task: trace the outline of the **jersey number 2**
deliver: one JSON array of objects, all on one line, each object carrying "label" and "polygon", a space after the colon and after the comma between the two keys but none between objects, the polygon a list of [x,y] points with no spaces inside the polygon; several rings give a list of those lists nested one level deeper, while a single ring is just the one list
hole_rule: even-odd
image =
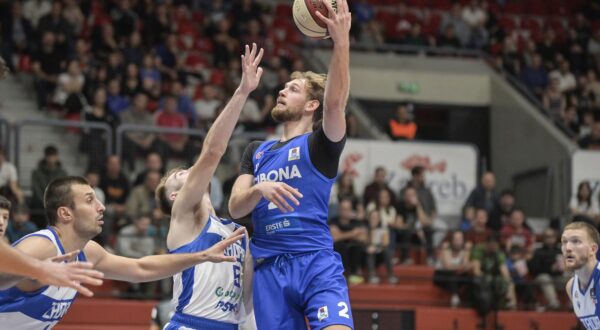
[{"label": "jersey number 2", "polygon": [[339,312],[339,316],[342,317],[349,319],[350,318],[348,312],[348,307],[346,303],[346,302],[341,301],[343,302],[339,302],[337,306],[342,308],[341,309]]}]

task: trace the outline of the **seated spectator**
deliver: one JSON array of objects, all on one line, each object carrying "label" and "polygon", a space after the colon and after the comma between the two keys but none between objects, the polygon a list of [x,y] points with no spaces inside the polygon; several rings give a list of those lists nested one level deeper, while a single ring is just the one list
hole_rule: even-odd
[{"label": "seated spectator", "polygon": [[217,111],[221,105],[222,102],[219,94],[219,90],[216,86],[209,84],[205,84],[202,89],[202,98],[195,102],[194,106],[197,120],[196,126],[203,128],[207,127],[208,123],[213,121],[216,117]]},{"label": "seated spectator", "polygon": [[484,209],[477,209],[475,213],[475,217],[473,222],[470,227],[465,233],[465,240],[470,243],[474,246],[485,243],[488,239],[493,233],[491,229],[487,227],[488,217],[487,211]]},{"label": "seated spectator", "polygon": [[386,266],[388,278],[388,282],[391,284],[396,284],[398,280],[393,271],[391,251],[389,247],[390,243],[390,239],[389,226],[385,223],[378,210],[372,210],[367,217],[369,228],[369,237],[367,249],[367,262],[369,274],[369,283],[374,284],[378,284],[380,280],[376,273],[376,259],[381,257]]},{"label": "seated spectator", "polygon": [[376,200],[381,189],[384,189],[389,191],[392,201],[395,201],[395,195],[393,191],[387,183],[387,173],[386,169],[382,166],[378,166],[375,170],[374,180],[365,187],[363,194],[363,201],[364,205],[368,205],[369,203]]},{"label": "seated spectator", "polygon": [[31,187],[32,191],[31,208],[35,211],[33,219],[36,224],[39,228],[46,228],[46,220],[43,212],[44,208],[44,192],[48,184],[55,179],[62,177],[67,176],[66,170],[62,167],[57,148],[52,145],[47,145],[44,150],[44,156],[42,160],[40,160],[37,166],[33,171],[31,175]]},{"label": "seated spectator", "polygon": [[485,209],[490,214],[493,212],[497,204],[496,181],[494,173],[490,172],[487,172],[482,175],[480,183],[469,195],[463,207],[464,217],[464,221],[472,222],[474,215],[475,209],[480,208]]},{"label": "seated spectator", "polygon": [[510,252],[513,246],[518,246],[524,249],[526,259],[530,259],[533,253],[533,248],[534,238],[530,230],[526,227],[525,222],[526,221],[524,212],[519,209],[514,209],[510,216],[510,222],[501,228],[501,243],[505,250]]},{"label": "seated spectator", "polygon": [[108,109],[110,113],[116,116],[120,115],[124,111],[129,108],[130,104],[129,98],[121,93],[121,85],[118,79],[115,78],[110,80],[108,84],[107,93],[107,99],[106,104]]},{"label": "seated spectator", "polygon": [[189,123],[196,123],[196,114],[193,102],[191,98],[186,94],[185,90],[185,86],[179,81],[174,81],[171,86],[171,94],[176,98],[177,102],[177,111],[186,117]]},{"label": "seated spectator", "polygon": [[142,83],[141,83],[139,70],[137,64],[133,63],[127,63],[125,75],[121,80],[122,87],[121,88],[122,94],[129,99],[133,99],[137,93],[142,92]]},{"label": "seated spectator", "polygon": [[125,203],[125,214],[130,220],[135,219],[144,214],[151,214],[156,207],[155,194],[154,196],[155,190],[159,183],[161,178],[160,172],[156,171],[150,171],[146,174],[144,183],[133,187]]},{"label": "seated spectator", "polygon": [[104,213],[104,225],[101,233],[98,237],[99,242],[103,245],[107,243],[114,230],[124,224],[123,218],[125,214],[125,204],[129,195],[130,189],[130,184],[127,178],[122,171],[121,158],[116,155],[112,155],[107,158],[105,166],[100,178],[100,183],[99,187],[104,191],[106,199],[105,203],[106,209]]},{"label": "seated spectator", "polygon": [[18,176],[16,167],[11,163],[6,160],[6,156],[4,148],[0,145],[0,194],[9,199],[13,203],[17,204],[21,204],[25,202],[24,195],[18,183]]},{"label": "seated spectator", "polygon": [[569,93],[575,90],[577,86],[577,82],[574,75],[570,69],[570,63],[565,59],[559,60],[559,69],[551,72],[550,75],[557,78],[559,85],[559,89],[561,93]]},{"label": "seated spectator", "polygon": [[[79,150],[88,154],[88,169],[100,170],[106,159],[106,148],[107,148],[105,135],[107,134],[104,130],[96,129],[90,129],[84,131]],[[106,123],[114,129],[118,126],[118,117],[107,111],[107,107],[106,103],[107,97],[105,88],[101,87],[94,92],[92,106],[87,109],[84,118],[86,122],[93,122]]]},{"label": "seated spectator", "polygon": [[[123,146],[123,156],[124,160],[128,165],[130,170],[133,170],[136,155],[146,155],[157,148],[156,134],[142,131],[129,131],[124,133]],[[120,114],[120,120],[121,124],[125,124],[144,125],[150,127],[154,125],[154,120],[152,114],[147,110],[148,98],[145,94],[140,92],[135,95],[132,105]]]},{"label": "seated spectator", "polygon": [[363,205],[361,204],[358,196],[355,191],[352,174],[348,171],[344,171],[339,175],[337,180],[335,184],[333,185],[330,200],[330,212],[334,213],[337,212],[338,204],[341,200],[345,199],[349,199],[352,203],[353,209],[355,209],[357,213],[356,217],[359,219],[364,219],[364,213],[365,213]]},{"label": "seated spectator", "polygon": [[440,47],[444,47],[461,48],[461,43],[457,36],[456,37],[456,32],[453,25],[447,25],[444,29],[442,34],[438,39],[437,46]]},{"label": "seated spectator", "polygon": [[[163,155],[162,159],[169,159],[171,154],[185,158],[188,163],[192,163],[192,160],[195,155],[192,145],[188,142],[188,135],[183,134],[163,133],[158,136],[162,146],[161,154]],[[167,95],[165,98],[165,103],[164,108],[157,113],[155,117],[155,123],[157,127],[176,128],[188,128],[188,121],[183,115],[177,112],[177,99],[172,95]]]},{"label": "seated spectator", "polygon": [[164,175],[164,168],[163,161],[159,154],[154,152],[150,152],[146,157],[144,169],[139,173],[137,175],[134,180],[133,185],[134,186],[144,183],[146,175],[152,171],[157,171],[162,175],[160,176]]},{"label": "seated spectator", "polygon": [[106,199],[104,191],[99,187],[100,179],[100,174],[97,170],[93,169],[91,169],[86,172],[85,177],[89,184],[91,186],[95,193],[96,197],[100,202],[104,204]]},{"label": "seated spectator", "polygon": [[30,221],[30,217],[29,210],[26,205],[17,205],[12,212],[12,221],[9,221],[7,230],[6,231],[6,235],[9,241],[13,243],[25,236],[38,230],[38,227],[34,223]]},{"label": "seated spectator", "polygon": [[566,96],[560,91],[560,82],[559,78],[555,75],[550,75],[550,82],[548,86],[545,90],[542,96],[542,102],[544,107],[549,113],[553,119],[558,119],[565,110],[567,105]]},{"label": "seated spectator", "polygon": [[536,53],[533,57],[531,65],[526,65],[521,73],[520,78],[523,83],[538,97],[541,99],[544,91],[548,85],[548,73],[542,65],[542,59],[540,55]]},{"label": "seated spectator", "polygon": [[524,248],[515,244],[510,250],[506,262],[506,264],[515,288],[515,292],[521,296],[526,307],[528,309],[532,308],[533,298],[533,291],[531,286],[528,282],[527,276],[529,273],[526,257],[526,252]]},{"label": "seated spectator", "polygon": [[416,134],[417,130],[417,126],[413,119],[411,114],[407,105],[399,105],[396,112],[396,118],[389,121],[389,129],[391,137],[395,140],[411,140],[415,139]]},{"label": "seated spectator", "polygon": [[470,256],[472,244],[465,241],[462,231],[454,231],[451,234],[451,242],[441,249],[434,277],[434,283],[437,285],[447,289],[451,293],[450,306],[454,308],[459,306],[461,300],[459,295],[461,287],[470,284],[471,270]]},{"label": "seated spectator", "polygon": [[343,199],[340,203],[339,216],[331,221],[329,226],[334,243],[334,248],[341,256],[344,267],[348,276],[348,281],[352,284],[357,284],[362,283],[364,279],[361,274],[362,261],[364,260],[365,248],[367,241],[367,231],[363,223],[355,218],[355,213],[352,207],[352,202],[347,199]]},{"label": "seated spectator", "polygon": [[471,254],[472,269],[474,277],[474,289],[475,299],[474,304],[477,311],[480,315],[485,315],[493,309],[505,307],[511,309],[516,308],[516,295],[510,274],[506,265],[506,256],[502,251],[497,237],[493,234],[484,244],[474,247]]},{"label": "seated spectator", "polygon": [[593,150],[600,150],[600,121],[594,121],[594,122],[591,128],[591,132],[579,140],[579,145],[582,149]]},{"label": "seated spectator", "polygon": [[[151,223],[151,217],[147,215],[143,215],[134,219],[133,224],[126,226],[120,230],[117,238],[116,249],[116,253],[122,256],[130,258],[140,258],[155,254],[156,249],[154,236],[156,235],[156,230]],[[151,297],[156,287],[156,282],[151,282],[147,283],[131,283],[131,292],[138,297],[145,298]]]},{"label": "seated spectator", "polygon": [[427,255],[427,263],[432,267],[435,263],[434,257],[433,230],[433,221],[423,209],[419,201],[415,188],[411,187],[407,187],[404,191],[402,198],[399,202],[397,207],[398,213],[397,221],[394,223],[392,233],[396,235],[395,240],[401,244],[401,256],[403,264],[413,264],[409,251],[412,242],[426,247]]},{"label": "seated spectator", "polygon": [[592,190],[589,181],[581,181],[578,186],[576,195],[572,197],[571,201],[569,206],[571,215],[575,216],[578,215],[583,215],[592,218],[596,217],[599,213],[597,201],[592,200]]},{"label": "seated spectator", "polygon": [[515,208],[515,199],[513,191],[508,189],[501,191],[497,206],[493,210],[491,214],[489,214],[489,220],[487,226],[495,232],[499,233],[501,229],[505,224],[509,223],[510,215]]},{"label": "seated spectator", "polygon": [[67,71],[58,75],[57,86],[54,96],[54,102],[60,107],[64,109],[67,114],[80,114],[83,108],[85,100],[83,94],[82,94],[85,81],[85,77],[81,71],[80,64],[78,60],[72,60],[68,62]]},{"label": "seated spectator", "polygon": [[559,247],[557,233],[553,229],[547,228],[543,234],[543,245],[534,251],[534,254],[528,265],[530,272],[536,284],[541,290],[550,309],[556,309],[560,307],[560,302],[557,296],[557,290],[563,290],[567,279],[564,275],[564,262],[561,251]]},{"label": "seated spectator", "polygon": [[51,95],[55,90],[58,77],[62,70],[65,57],[63,53],[57,49],[56,42],[56,35],[50,31],[44,31],[42,34],[42,42],[40,48],[33,58],[33,63],[32,68],[34,75],[34,86],[36,91],[38,106],[40,109],[44,109],[48,106],[51,99]]}]

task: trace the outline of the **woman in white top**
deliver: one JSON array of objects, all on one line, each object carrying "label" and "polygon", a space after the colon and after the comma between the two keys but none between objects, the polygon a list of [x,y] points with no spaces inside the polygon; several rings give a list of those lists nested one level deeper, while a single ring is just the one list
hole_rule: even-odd
[{"label": "woman in white top", "polygon": [[578,186],[576,195],[572,197],[570,204],[570,210],[572,215],[582,215],[587,216],[593,219],[599,214],[597,202],[592,198],[592,190],[589,181],[581,181]]}]

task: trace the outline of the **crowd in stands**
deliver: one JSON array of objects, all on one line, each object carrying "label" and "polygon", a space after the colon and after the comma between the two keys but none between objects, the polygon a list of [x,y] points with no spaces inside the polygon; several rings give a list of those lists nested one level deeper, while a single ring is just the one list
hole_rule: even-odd
[{"label": "crowd in stands", "polygon": [[[417,165],[411,170],[411,178],[397,193],[388,186],[386,168],[377,168],[372,182],[367,185],[362,193],[355,191],[350,173],[342,173],[333,189],[331,202],[333,211],[329,222],[334,242],[334,247],[342,256],[349,283],[356,284],[367,282],[374,284],[381,282],[380,276],[384,274],[388,277],[386,282],[392,284],[403,282],[394,273],[393,267],[421,263],[435,267],[434,282],[451,292],[450,306],[456,307],[470,304],[483,314],[493,308],[558,309],[561,305],[558,293],[563,289],[567,279],[559,245],[559,228],[549,227],[537,236],[532,230],[522,209],[517,207],[525,201],[517,201],[513,192],[509,190],[497,191],[494,172],[487,172],[482,175],[480,183],[470,194],[463,207],[462,221],[456,225],[439,226],[446,220],[439,217],[436,210],[436,199],[427,185],[425,169]],[[591,214],[584,201],[574,205],[572,217],[581,212],[598,220],[598,213]],[[589,186],[587,192],[578,194],[590,204]],[[441,231],[441,239],[437,239],[435,234],[441,228],[449,228]]]}]

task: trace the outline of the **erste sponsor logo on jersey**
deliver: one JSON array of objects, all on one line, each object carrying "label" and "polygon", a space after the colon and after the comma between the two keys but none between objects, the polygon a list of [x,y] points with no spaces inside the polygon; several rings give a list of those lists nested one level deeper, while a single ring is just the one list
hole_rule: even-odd
[{"label": "erste sponsor logo on jersey", "polygon": [[46,311],[42,316],[43,319],[52,320],[57,320],[62,318],[68,310],[70,306],[73,303],[70,301],[66,301],[62,302],[52,302],[52,304],[51,308]]},{"label": "erste sponsor logo on jersey", "polygon": [[587,330],[600,330],[600,318],[597,316],[589,316],[591,317],[580,318],[581,323],[582,323]]}]

